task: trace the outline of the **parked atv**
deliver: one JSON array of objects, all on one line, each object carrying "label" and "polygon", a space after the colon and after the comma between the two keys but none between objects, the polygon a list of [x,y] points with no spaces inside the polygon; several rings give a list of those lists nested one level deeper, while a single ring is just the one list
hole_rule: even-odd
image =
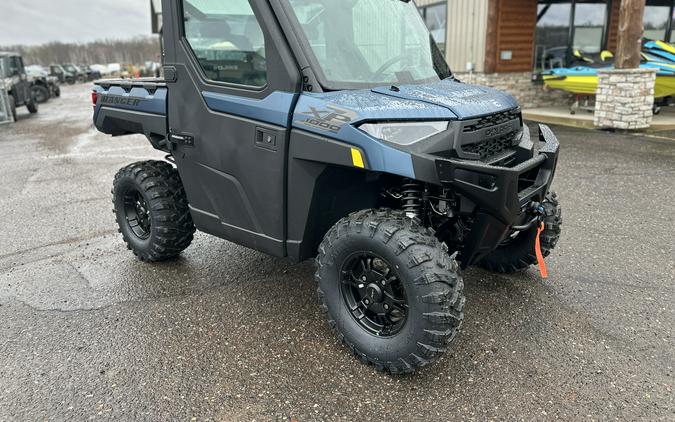
[{"label": "parked atv", "polygon": [[29,80],[31,81],[33,94],[38,103],[46,103],[51,97],[60,97],[60,88],[58,83],[58,79],[54,76],[50,76],[47,70],[38,65],[26,66],[26,70]]},{"label": "parked atv", "polygon": [[22,57],[18,53],[4,52],[0,52],[0,76],[4,81],[5,88],[9,95],[10,107],[14,120],[17,121],[17,107],[25,106],[31,114],[38,113],[38,103],[33,94],[31,82],[26,73]]},{"label": "parked atv", "polygon": [[100,79],[102,76],[101,72],[92,68],[91,66],[84,64],[79,64],[78,67],[85,75],[87,81],[94,81]]},{"label": "parked atv", "polygon": [[64,70],[70,74],[73,75],[75,82],[81,83],[87,81],[87,76],[85,72],[76,65],[72,63],[67,63],[62,65]]},{"label": "parked atv", "polygon": [[61,65],[57,64],[51,64],[49,67],[49,75],[58,78],[59,83],[66,83],[70,85],[75,84],[76,80],[76,76],[73,74],[65,70]]},{"label": "parked atv", "polygon": [[559,143],[553,133],[543,124],[532,137],[514,97],[491,89],[456,81],[412,2],[359,0],[216,0],[212,2],[164,0],[164,79],[98,81],[93,93],[95,127],[112,136],[143,133],[154,147],[168,154],[167,162],[147,161],[128,165],[116,175],[112,192],[115,213],[124,242],[141,260],[151,262],[173,259],[189,246],[197,229],[265,253],[299,262],[316,257],[319,305],[341,341],[359,360],[392,373],[410,373],[438,358],[455,337],[463,321],[465,300],[461,270],[475,264],[499,272],[517,272],[539,263],[554,249],[561,232],[561,209],[557,196],[550,191],[558,158]]}]

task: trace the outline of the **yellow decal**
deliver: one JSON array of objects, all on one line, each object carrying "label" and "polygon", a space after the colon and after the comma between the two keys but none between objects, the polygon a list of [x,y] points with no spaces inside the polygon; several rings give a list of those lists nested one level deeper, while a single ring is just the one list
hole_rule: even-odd
[{"label": "yellow decal", "polygon": [[352,159],[354,167],[365,168],[365,166],[363,158],[361,153],[360,150],[359,150],[355,148],[351,148]]}]

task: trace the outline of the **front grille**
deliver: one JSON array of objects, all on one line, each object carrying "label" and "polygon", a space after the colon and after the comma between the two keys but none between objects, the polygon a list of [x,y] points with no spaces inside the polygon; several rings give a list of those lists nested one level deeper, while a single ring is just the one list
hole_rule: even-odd
[{"label": "front grille", "polygon": [[479,155],[481,161],[485,161],[508,150],[513,146],[515,134],[513,132],[502,137],[481,141],[477,143],[462,146],[462,150],[466,153]]},{"label": "front grille", "polygon": [[474,132],[478,130],[483,129],[488,127],[500,125],[516,119],[520,120],[521,116],[521,112],[519,108],[515,108],[513,109],[499,113],[482,117],[475,122],[470,125],[464,127],[463,131],[466,133]]}]

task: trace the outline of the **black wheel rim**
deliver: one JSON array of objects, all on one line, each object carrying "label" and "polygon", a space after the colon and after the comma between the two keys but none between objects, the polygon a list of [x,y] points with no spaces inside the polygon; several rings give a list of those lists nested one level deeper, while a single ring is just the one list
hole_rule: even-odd
[{"label": "black wheel rim", "polygon": [[370,252],[359,252],[349,256],[344,262],[341,269],[341,292],[346,305],[351,314],[359,325],[370,334],[379,337],[386,337],[395,335],[401,331],[407,319],[409,309],[405,290],[395,270],[386,260]]},{"label": "black wheel rim", "polygon": [[151,219],[150,210],[145,199],[141,193],[137,191],[130,191],[124,197],[124,209],[126,220],[132,232],[139,238],[144,240],[150,238],[151,228]]}]

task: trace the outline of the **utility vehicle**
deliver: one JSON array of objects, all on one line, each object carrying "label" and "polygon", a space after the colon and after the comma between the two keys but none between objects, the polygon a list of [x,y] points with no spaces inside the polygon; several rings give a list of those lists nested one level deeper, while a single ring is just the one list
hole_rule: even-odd
[{"label": "utility vehicle", "polygon": [[48,71],[41,66],[37,65],[26,66],[26,72],[32,84],[33,95],[38,103],[46,103],[51,97],[60,97],[60,88],[58,78],[55,76],[50,76]]},{"label": "utility vehicle", "polygon": [[144,134],[155,148],[167,153],[167,162],[139,162],[122,169],[115,178],[113,192],[114,210],[124,241],[142,261],[160,261],[174,258],[190,245],[196,229],[272,255],[300,262],[316,256],[319,304],[342,343],[362,361],[392,373],[412,372],[437,358],[445,350],[462,323],[465,300],[460,269],[475,265],[501,272],[522,271],[537,262],[535,251],[547,256],[560,236],[561,212],[556,195],[549,191],[556,167],[560,143],[545,125],[532,137],[515,100],[505,93],[456,81],[412,2],[397,0],[163,0],[164,79],[106,80],[94,84],[95,126],[108,135]]},{"label": "utility vehicle", "polygon": [[31,114],[38,113],[38,103],[34,96],[32,89],[32,82],[30,81],[26,72],[22,56],[18,53],[6,52],[0,52],[0,76],[3,80],[5,88],[9,94],[10,110],[15,121],[17,121],[17,107],[25,106]]},{"label": "utility vehicle", "polygon": [[60,83],[66,83],[70,85],[74,84],[76,81],[76,76],[73,74],[65,70],[62,65],[56,64],[50,64],[49,67],[49,75],[52,76],[57,77]]}]

